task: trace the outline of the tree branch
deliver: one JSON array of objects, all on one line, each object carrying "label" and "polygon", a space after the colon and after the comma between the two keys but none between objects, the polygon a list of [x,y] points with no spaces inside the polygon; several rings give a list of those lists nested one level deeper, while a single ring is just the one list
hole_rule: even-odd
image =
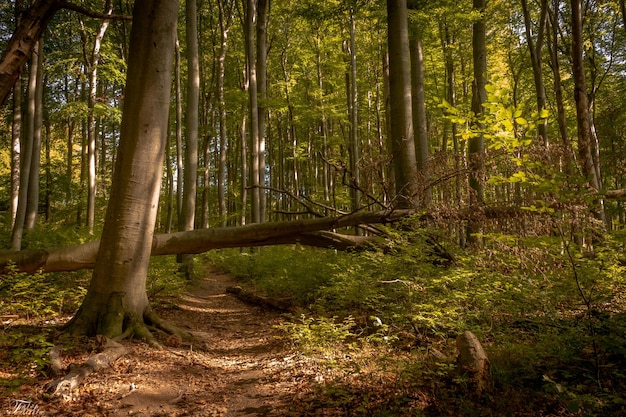
[{"label": "tree branch", "polygon": [[98,19],[113,20],[117,20],[132,21],[132,15],[120,15],[97,12],[85,8],[79,5],[74,4],[63,0],[56,0],[60,3],[60,8],[70,10],[84,15],[90,17]]}]

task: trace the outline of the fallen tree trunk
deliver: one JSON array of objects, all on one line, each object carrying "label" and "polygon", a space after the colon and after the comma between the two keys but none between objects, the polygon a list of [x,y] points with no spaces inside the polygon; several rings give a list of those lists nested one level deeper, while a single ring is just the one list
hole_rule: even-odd
[{"label": "fallen tree trunk", "polygon": [[282,299],[274,299],[257,295],[245,290],[239,286],[233,286],[226,289],[227,293],[244,302],[253,305],[261,307],[266,309],[279,311],[282,312],[293,312],[294,308],[292,303],[290,300]]},{"label": "fallen tree trunk", "polygon": [[[330,230],[365,224],[383,224],[397,221],[415,212],[411,210],[393,210],[395,211],[359,212],[342,216],[317,218],[303,220],[252,224],[244,226],[203,229],[166,234],[154,235],[151,255],[196,254],[206,252],[213,249],[301,243],[305,245],[326,247],[340,249],[358,249],[376,242],[377,238],[343,235],[329,232]],[[100,241],[94,241],[85,244],[61,248],[29,250],[0,254],[0,270],[5,272],[10,265],[14,265],[17,271],[28,273],[70,271],[93,268]]]}]

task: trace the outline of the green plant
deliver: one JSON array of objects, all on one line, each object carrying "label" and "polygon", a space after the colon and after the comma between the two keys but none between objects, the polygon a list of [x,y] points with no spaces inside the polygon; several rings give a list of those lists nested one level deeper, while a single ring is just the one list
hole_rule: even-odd
[{"label": "green plant", "polygon": [[61,313],[69,313],[75,311],[86,291],[81,273],[63,273],[45,274],[41,273],[29,274],[17,271],[16,267],[10,265],[7,272],[0,277],[0,312],[4,314],[14,314],[27,318],[34,317],[48,319],[52,318]]},{"label": "green plant", "polygon": [[353,332],[355,326],[355,322],[353,318],[349,316],[339,322],[336,317],[330,318],[319,317],[321,318],[306,317],[303,313],[300,317],[300,323],[285,322],[278,327],[284,331],[291,342],[305,353],[312,353],[325,354],[346,347],[346,342],[355,336]]}]

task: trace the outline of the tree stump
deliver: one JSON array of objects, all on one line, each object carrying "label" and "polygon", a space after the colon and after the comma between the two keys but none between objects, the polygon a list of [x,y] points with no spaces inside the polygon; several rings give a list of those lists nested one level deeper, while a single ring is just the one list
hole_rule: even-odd
[{"label": "tree stump", "polygon": [[471,331],[466,331],[456,337],[456,345],[459,353],[457,359],[458,372],[462,375],[469,375],[476,395],[480,396],[485,389],[489,386],[490,378],[490,362],[478,338]]}]

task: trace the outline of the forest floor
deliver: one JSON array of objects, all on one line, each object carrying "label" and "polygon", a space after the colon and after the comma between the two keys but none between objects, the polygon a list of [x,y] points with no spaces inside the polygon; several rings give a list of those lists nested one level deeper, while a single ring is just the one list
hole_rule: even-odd
[{"label": "forest floor", "polygon": [[[236,283],[229,275],[210,273],[194,288],[155,309],[160,316],[175,325],[192,333],[196,339],[196,345],[180,344],[178,339],[160,340],[165,345],[163,350],[157,350],[137,341],[122,342],[133,351],[116,361],[108,368],[92,373],[70,398],[48,398],[43,389],[44,381],[32,385],[26,384],[1,402],[0,415],[13,413],[17,415],[30,409],[33,415],[94,416],[286,416],[304,415],[297,405],[303,386],[316,377],[316,363],[290,351],[279,337],[280,331],[275,326],[280,320],[280,314],[243,303],[226,292],[226,288]],[[63,358],[67,362],[82,363],[90,353],[85,353]]]}]

